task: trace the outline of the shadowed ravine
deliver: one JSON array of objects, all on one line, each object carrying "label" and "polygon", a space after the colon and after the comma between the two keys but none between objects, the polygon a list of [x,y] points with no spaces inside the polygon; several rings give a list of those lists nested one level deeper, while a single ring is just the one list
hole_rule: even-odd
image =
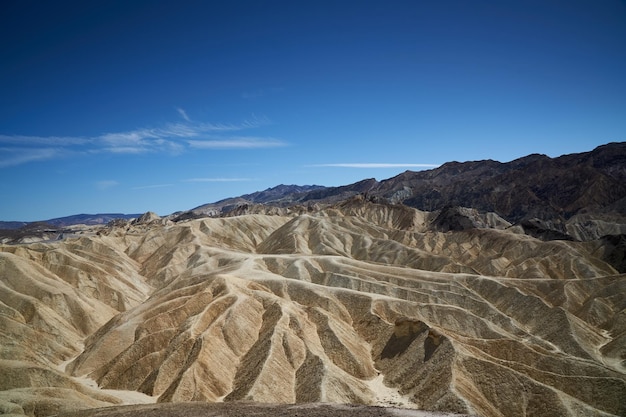
[{"label": "shadowed ravine", "polygon": [[[529,236],[490,215],[483,228],[443,231],[430,227],[437,214],[362,201],[359,207],[340,206],[297,216],[248,215],[173,223],[162,220],[105,229],[100,235],[44,244],[0,246],[0,318],[1,322],[0,411],[40,416],[138,401],[111,390],[137,391],[157,402],[337,403],[393,406],[488,416],[626,415],[626,277],[591,252],[589,242],[543,241]],[[76,377],[93,378],[100,388],[85,386]],[[382,375],[385,391],[374,383]],[[58,366],[72,359],[63,372]]]}]

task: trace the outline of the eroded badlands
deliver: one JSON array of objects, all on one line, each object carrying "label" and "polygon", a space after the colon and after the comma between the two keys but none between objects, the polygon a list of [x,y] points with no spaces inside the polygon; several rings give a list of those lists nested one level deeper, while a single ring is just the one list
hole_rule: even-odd
[{"label": "eroded badlands", "polygon": [[101,230],[99,235],[55,242],[0,246],[0,412],[44,416],[74,410],[140,402],[218,402],[303,403],[322,402],[382,405],[489,416],[591,416],[626,415],[626,277],[604,262],[591,242],[542,241],[524,234],[493,214],[480,215],[479,227],[444,232],[432,226],[437,214],[397,206],[358,202],[300,215],[247,215],[225,218],[208,218],[175,223],[160,219]]}]

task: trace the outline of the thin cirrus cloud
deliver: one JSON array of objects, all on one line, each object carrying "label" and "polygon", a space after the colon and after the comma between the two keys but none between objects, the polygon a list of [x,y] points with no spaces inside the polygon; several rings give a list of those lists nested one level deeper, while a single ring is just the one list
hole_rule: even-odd
[{"label": "thin cirrus cloud", "polygon": [[63,152],[58,149],[54,148],[28,149],[30,148],[8,148],[4,147],[0,149],[0,168],[10,167],[32,162],[52,159],[61,156]]},{"label": "thin cirrus cloud", "polygon": [[180,108],[176,108],[177,111],[185,121],[190,122],[192,121],[184,109]]},{"label": "thin cirrus cloud", "polygon": [[376,168],[432,168],[440,166],[440,164],[414,163],[330,163],[328,164],[323,164],[309,165],[315,167],[330,167],[353,168],[369,168],[367,169]]},{"label": "thin cirrus cloud", "polygon": [[236,136],[234,137],[224,139],[220,138],[214,138],[207,140],[188,140],[187,142],[191,148],[206,149],[246,149],[271,148],[284,146],[287,144],[277,139],[260,137]]},{"label": "thin cirrus cloud", "polygon": [[114,132],[88,137],[52,136],[0,135],[0,168],[15,166],[27,163],[71,156],[105,153],[116,154],[132,154],[155,153],[179,154],[191,149],[230,149],[234,150],[268,148],[286,145],[276,138],[232,135],[234,132],[262,127],[270,123],[267,118],[254,116],[237,124],[223,123],[193,122],[184,110],[176,109],[184,120],[183,122],[169,123],[157,128],[143,128],[120,132]]}]

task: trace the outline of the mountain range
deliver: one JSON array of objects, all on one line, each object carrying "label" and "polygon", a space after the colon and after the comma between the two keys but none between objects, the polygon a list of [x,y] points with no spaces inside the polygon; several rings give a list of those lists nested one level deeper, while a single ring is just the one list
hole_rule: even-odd
[{"label": "mountain range", "polygon": [[[101,416],[140,413],[183,416],[203,403],[225,404],[196,413],[267,415],[305,414],[324,403],[386,407],[360,410],[361,415],[419,415],[416,410],[491,417],[514,416],[626,416],[626,188],[626,143],[611,143],[588,152],[552,158],[536,154],[503,164],[495,161],[451,162],[429,171],[407,172],[381,182],[369,179],[341,187],[284,185],[161,217],[153,213],[76,228],[53,240],[14,240],[0,245],[0,409],[3,414],[37,416]],[[341,416],[345,407],[321,411]]]},{"label": "mountain range", "polygon": [[[334,187],[315,185],[280,185],[257,192],[202,205],[191,210],[174,213],[169,217],[178,220],[201,217],[214,217],[276,207],[276,208],[321,207],[336,203],[362,193],[373,201],[401,204],[421,210],[433,211],[452,206],[469,207],[485,212],[493,212],[513,223],[526,222],[533,219],[559,225],[577,215],[588,215],[611,219],[626,216],[626,141],[600,146],[591,151],[552,158],[539,154],[533,154],[505,163],[489,160],[462,162],[448,162],[435,169],[415,172],[407,171],[395,177],[381,181],[366,179],[349,185]],[[138,218],[140,214],[82,214],[46,220],[37,223],[61,227],[79,224],[94,225],[105,224],[112,220]],[[27,226],[28,222],[0,221],[0,229],[15,229]],[[567,230],[561,226],[559,231],[567,234]]]},{"label": "mountain range", "polygon": [[596,214],[626,214],[626,142],[605,144],[591,151],[552,158],[545,155],[534,154],[505,163],[489,160],[465,162],[448,162],[435,169],[416,172],[408,171],[397,176],[380,182],[373,179],[366,179],[350,185],[335,187],[310,186],[306,187],[281,185],[264,191],[200,206],[190,211],[195,214],[206,215],[224,214],[244,204],[262,204],[280,207],[286,207],[295,205],[332,204],[357,194],[365,193],[378,201],[403,204],[420,210],[433,211],[449,206],[471,207],[483,212],[493,212],[512,222],[517,222],[532,218],[547,220],[566,220],[577,214],[592,212]]},{"label": "mountain range", "polygon": [[8,221],[0,221],[0,229],[9,230],[13,230],[25,227],[36,228],[56,228],[70,226],[79,224],[90,225],[105,225],[111,221],[118,219],[131,219],[139,217],[142,214],[106,213],[104,214],[81,214],[73,215],[34,222]]}]

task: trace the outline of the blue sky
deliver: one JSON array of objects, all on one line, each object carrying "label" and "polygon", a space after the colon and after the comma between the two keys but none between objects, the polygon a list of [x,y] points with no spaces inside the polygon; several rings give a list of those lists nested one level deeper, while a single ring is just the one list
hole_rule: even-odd
[{"label": "blue sky", "polygon": [[552,156],[587,151],[607,142],[626,140],[626,2],[614,0],[442,1],[106,1],[85,2],[9,0],[0,3],[0,194],[0,220],[32,221],[80,213],[154,211],[162,215],[281,184],[343,185],[367,178],[386,179],[406,170],[428,169],[445,162],[490,159],[506,162],[534,152]]}]

